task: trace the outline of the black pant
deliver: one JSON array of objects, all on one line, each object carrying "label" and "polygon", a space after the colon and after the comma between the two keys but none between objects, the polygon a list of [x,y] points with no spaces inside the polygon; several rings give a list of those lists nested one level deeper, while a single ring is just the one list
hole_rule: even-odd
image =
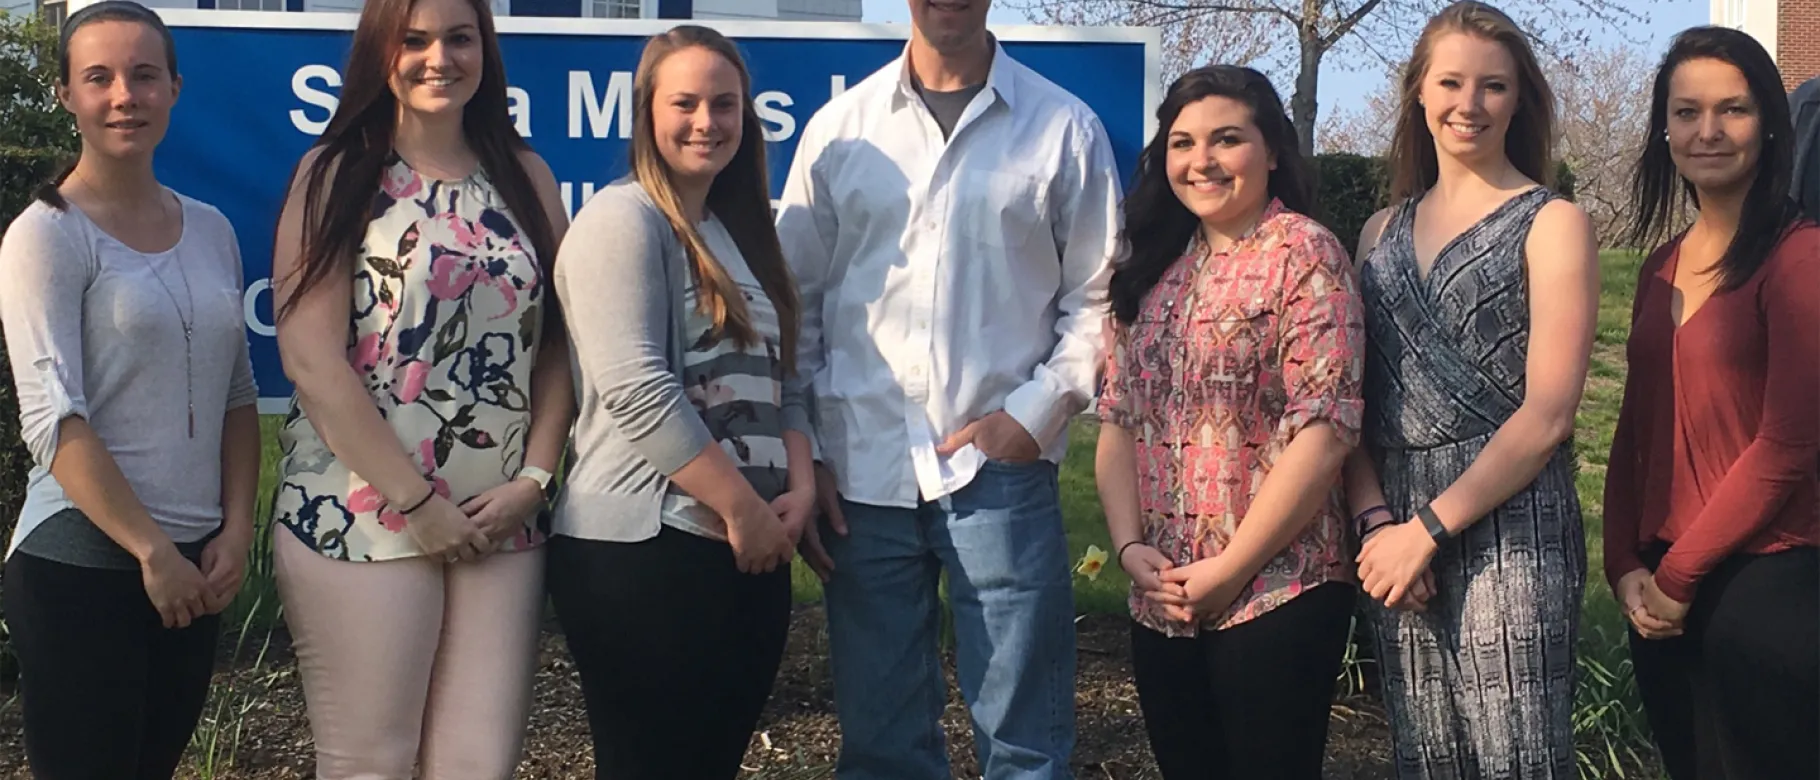
[{"label": "black pant", "polygon": [[[1767,555],[1734,555],[1700,581],[1681,637],[1648,641],[1631,630],[1630,641],[1637,684],[1666,769],[1673,780],[1747,780],[1820,777],[1820,748],[1815,741],[1820,732],[1820,550],[1808,547]],[[1664,549],[1647,550],[1644,559],[1653,570]]]},{"label": "black pant", "polygon": [[145,591],[140,571],[79,567],[15,551],[5,566],[4,608],[19,666],[26,753],[34,776],[40,780],[169,780],[177,769],[207,699],[214,663],[220,617],[206,615],[182,629],[166,629]]},{"label": "black pant", "polygon": [[547,580],[553,603],[579,673],[594,743],[597,778],[619,780],[727,780],[736,776],[780,666],[791,613],[791,576],[787,565],[762,576],[739,573],[730,545],[665,526],[656,538],[636,543],[603,542],[556,536],[549,543]]},{"label": "black pant", "polygon": [[1133,622],[1133,672],[1150,743],[1163,778],[1233,778],[1237,780],[1319,780],[1321,774],[1332,701],[1354,609],[1356,589],[1348,583],[1326,583],[1257,618],[1217,632],[1203,632],[1195,638],[1171,638]]}]

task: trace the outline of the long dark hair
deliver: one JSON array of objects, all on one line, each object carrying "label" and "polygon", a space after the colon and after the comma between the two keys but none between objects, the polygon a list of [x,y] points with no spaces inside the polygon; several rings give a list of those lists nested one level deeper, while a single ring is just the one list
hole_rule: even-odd
[{"label": "long dark hair", "polygon": [[[398,104],[388,85],[415,0],[366,0],[354,35],[337,110],[314,146],[320,150],[306,173],[303,224],[304,239],[296,285],[277,315],[281,320],[307,292],[331,274],[348,271],[363,241],[384,170],[393,153]],[[479,88],[463,109],[462,127],[465,139],[523,231],[549,279],[556,253],[553,228],[518,154],[529,149],[509,117],[505,71],[491,10],[483,0],[466,0],[477,16],[483,59]]]},{"label": "long dark hair", "polygon": [[1436,42],[1446,34],[1460,33],[1503,45],[1516,67],[1517,106],[1504,140],[1505,154],[1513,167],[1533,181],[1553,186],[1552,152],[1555,140],[1555,98],[1523,31],[1505,13],[1485,3],[1468,0],[1452,4],[1430,19],[1417,41],[1402,74],[1399,110],[1389,156],[1392,203],[1417,195],[1434,186],[1440,173],[1434,138],[1419,100]]},{"label": "long dark hair", "polygon": [[724,225],[777,312],[780,328],[781,360],[787,372],[793,372],[799,323],[799,293],[782,251],[771,213],[763,128],[751,97],[751,77],[735,45],[721,33],[706,27],[683,24],[648,40],[636,71],[634,129],[630,153],[632,173],[659,208],[685,248],[697,289],[699,310],[712,321],[715,337],[732,339],[743,346],[755,344],[758,337],[739,286],[712,253],[694,224],[687,218],[672,179],[672,171],[656,147],[653,113],[655,74],[665,57],[685,48],[700,47],[725,59],[740,74],[742,133],[740,145],[726,167],[715,176],[707,196],[707,209]]},{"label": "long dark hair", "polygon": [[1736,233],[1713,270],[1720,275],[1720,290],[1733,289],[1750,279],[1771,254],[1786,232],[1800,220],[1799,206],[1789,197],[1794,165],[1794,134],[1791,112],[1778,69],[1767,51],[1750,35],[1724,27],[1704,26],[1686,30],[1675,38],[1656,73],[1645,145],[1635,170],[1631,198],[1637,207],[1626,239],[1635,247],[1659,245],[1687,204],[1699,207],[1697,191],[1677,172],[1666,137],[1668,92],[1674,71],[1682,64],[1693,59],[1712,59],[1730,64],[1743,74],[1759,113],[1761,150],[1751,185],[1745,196]]},{"label": "long dark hair", "polygon": [[1267,193],[1291,210],[1311,216],[1312,176],[1301,154],[1295,129],[1270,81],[1255,69],[1230,65],[1214,65],[1191,70],[1173,82],[1157,110],[1157,131],[1140,155],[1132,189],[1123,205],[1124,225],[1120,239],[1123,257],[1117,264],[1109,283],[1110,308],[1117,321],[1127,325],[1135,321],[1144,298],[1179,257],[1199,226],[1199,218],[1183,205],[1172,189],[1167,172],[1168,140],[1174,122],[1185,107],[1208,97],[1225,97],[1245,104],[1269,151],[1275,156],[1276,168],[1269,173]]},{"label": "long dark hair", "polygon": [[[83,7],[66,19],[61,29],[57,53],[57,84],[66,88],[71,78],[69,53],[70,43],[75,32],[88,24],[103,21],[119,21],[144,25],[158,34],[165,52],[167,74],[172,80],[178,76],[176,46],[169,30],[159,15],[133,0],[103,0],[97,3]],[[66,209],[69,205],[58,189],[75,169],[80,157],[69,161],[57,174],[34,191],[34,198],[60,211]]]}]

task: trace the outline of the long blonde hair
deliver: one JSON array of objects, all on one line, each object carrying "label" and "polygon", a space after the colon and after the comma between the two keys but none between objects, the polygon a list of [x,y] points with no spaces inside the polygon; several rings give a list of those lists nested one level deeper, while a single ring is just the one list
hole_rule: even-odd
[{"label": "long blonde hair", "polygon": [[656,204],[685,248],[698,292],[697,309],[711,320],[716,338],[731,338],[747,348],[759,340],[741,289],[706,244],[698,229],[684,214],[682,202],[672,180],[672,170],[657,149],[653,113],[655,71],[664,59],[674,52],[696,46],[721,55],[739,72],[742,91],[742,139],[730,163],[713,179],[707,198],[707,207],[725,227],[776,310],[780,328],[780,357],[787,374],[794,371],[800,305],[796,285],[787,265],[772,220],[763,128],[750,96],[752,80],[734,43],[718,32],[702,26],[682,25],[649,39],[635,74],[635,110],[631,157],[632,173]]},{"label": "long blonde hair", "polygon": [[1555,99],[1523,31],[1504,13],[1488,4],[1467,0],[1450,5],[1428,21],[1402,74],[1400,106],[1389,157],[1392,202],[1425,192],[1438,181],[1439,169],[1435,143],[1419,100],[1422,83],[1427,74],[1435,43],[1446,34],[1459,33],[1498,43],[1507,50],[1516,67],[1517,108],[1505,137],[1505,155],[1516,169],[1534,181],[1552,186],[1552,153],[1555,140]]}]

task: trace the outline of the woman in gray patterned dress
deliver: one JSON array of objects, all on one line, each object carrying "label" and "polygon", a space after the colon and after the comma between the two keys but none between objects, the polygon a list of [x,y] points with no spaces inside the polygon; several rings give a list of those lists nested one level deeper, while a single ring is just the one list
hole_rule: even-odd
[{"label": "woman in gray patterned dress", "polygon": [[1595,244],[1586,214],[1545,187],[1552,134],[1552,96],[1519,29],[1502,13],[1479,3],[1459,3],[1432,19],[1418,43],[1403,82],[1403,107],[1392,148],[1393,206],[1370,219],[1361,237],[1361,288],[1367,306],[1366,445],[1347,463],[1347,492],[1362,544],[1358,568],[1371,615],[1399,778],[1570,778],[1575,770],[1571,716],[1575,643],[1587,563],[1570,444],[1596,321],[1599,283]]}]

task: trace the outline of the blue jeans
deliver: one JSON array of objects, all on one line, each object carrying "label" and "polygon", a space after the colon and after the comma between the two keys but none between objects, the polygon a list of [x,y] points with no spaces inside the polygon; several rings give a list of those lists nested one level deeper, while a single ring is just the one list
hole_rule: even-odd
[{"label": "blue jeans", "polygon": [[837,776],[843,780],[919,780],[951,777],[940,719],[947,695],[938,653],[939,575],[946,569],[954,624],[959,684],[971,714],[982,773],[986,780],[1067,779],[1074,738],[1075,633],[1071,567],[1060,509],[1057,466],[1042,461],[1018,465],[987,462],[970,485],[943,500],[905,509],[842,502],[850,535],[843,538],[824,528],[823,538],[836,569],[826,589],[831,659],[842,737]]}]

